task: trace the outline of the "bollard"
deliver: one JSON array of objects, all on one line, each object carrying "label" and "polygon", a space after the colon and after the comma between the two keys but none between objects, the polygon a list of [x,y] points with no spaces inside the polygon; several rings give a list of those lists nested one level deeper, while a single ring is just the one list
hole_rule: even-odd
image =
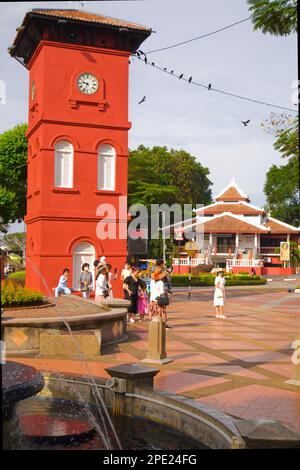
[{"label": "bollard", "polygon": [[149,323],[148,336],[148,350],[147,357],[140,362],[159,364],[164,364],[174,361],[167,357],[166,348],[166,326],[161,317],[157,316]]},{"label": "bollard", "polygon": [[285,382],[285,383],[293,385],[298,386],[300,387],[300,335],[298,335],[292,344],[292,349],[293,347],[294,351],[291,358],[294,365],[294,374],[292,379]]}]

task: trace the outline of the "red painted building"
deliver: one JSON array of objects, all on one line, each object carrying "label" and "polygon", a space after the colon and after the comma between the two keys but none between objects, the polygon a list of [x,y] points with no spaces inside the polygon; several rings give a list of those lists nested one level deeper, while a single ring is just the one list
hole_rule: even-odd
[{"label": "red painted building", "polygon": [[[202,208],[197,209],[195,218],[187,228],[193,228],[199,251],[191,261],[192,268],[202,264],[223,268],[234,273],[245,271],[250,272],[254,269],[256,274],[271,275],[289,275],[295,272],[289,261],[281,261],[280,256],[280,243],[292,241],[299,244],[300,229],[273,218],[262,209],[251,204],[248,195],[243,192],[233,179],[228,186],[215,197],[215,202]],[[173,258],[174,273],[183,273],[188,272],[189,262],[187,254],[182,246],[179,258]],[[184,241],[180,242],[183,246]]]},{"label": "red painted building", "polygon": [[[95,232],[100,219],[96,214],[99,204],[111,203],[116,209],[117,225],[124,229],[127,225],[127,217],[119,211],[119,195],[127,197],[128,134],[131,124],[128,120],[128,91],[129,57],[151,33],[151,29],[144,26],[83,11],[35,9],[27,13],[10,50],[10,54],[23,64],[29,71],[28,170],[27,213],[25,220],[27,226],[26,267],[26,285],[48,294],[56,284],[64,267],[71,269],[69,286],[77,290],[81,264],[86,261],[91,264],[102,255],[120,272],[126,258],[126,239],[114,239],[100,240]],[[121,284],[115,294],[121,295]]]}]

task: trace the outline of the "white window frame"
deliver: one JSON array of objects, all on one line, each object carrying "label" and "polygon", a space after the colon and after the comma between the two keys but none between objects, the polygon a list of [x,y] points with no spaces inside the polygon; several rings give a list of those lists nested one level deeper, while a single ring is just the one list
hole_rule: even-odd
[{"label": "white window frame", "polygon": [[[101,144],[98,151],[98,182],[97,186],[98,190],[116,191],[115,190],[116,166],[116,152],[113,146],[109,144]],[[108,158],[112,159],[111,160],[111,168],[112,170],[109,185],[106,179],[107,176],[106,171],[106,163]],[[104,184],[101,184],[101,179],[102,161],[103,157],[105,159],[103,167],[104,169],[104,179],[103,177]]]},{"label": "white window frame", "polygon": [[[74,162],[74,152],[73,145],[68,141],[62,140],[55,143],[55,169],[54,173],[55,187],[62,188],[73,188]],[[58,167],[58,159],[60,153],[69,154],[69,180],[67,185],[63,185],[64,178],[63,169],[62,167],[61,171],[61,181],[58,181],[58,177],[57,173]]]}]

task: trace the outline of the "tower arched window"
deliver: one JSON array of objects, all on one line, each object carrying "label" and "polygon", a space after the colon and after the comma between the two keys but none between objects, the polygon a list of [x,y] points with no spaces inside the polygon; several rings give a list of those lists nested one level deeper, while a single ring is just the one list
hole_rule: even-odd
[{"label": "tower arched window", "polygon": [[103,144],[99,146],[98,157],[98,190],[108,190],[115,191],[115,170],[116,158],[115,149],[111,145],[107,144]]},{"label": "tower arched window", "polygon": [[73,145],[67,141],[58,141],[55,146],[55,187],[69,188],[73,188]]}]

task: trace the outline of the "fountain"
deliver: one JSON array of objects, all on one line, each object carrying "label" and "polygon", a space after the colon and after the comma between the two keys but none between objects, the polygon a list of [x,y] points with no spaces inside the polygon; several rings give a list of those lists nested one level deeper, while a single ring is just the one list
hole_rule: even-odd
[{"label": "fountain", "polygon": [[2,365],[2,403],[3,437],[3,449],[13,449],[17,442],[17,438],[21,436],[16,431],[19,427],[19,421],[16,412],[17,404],[21,401],[36,394],[42,390],[44,386],[44,379],[42,374],[31,367],[17,362],[8,362]]}]

